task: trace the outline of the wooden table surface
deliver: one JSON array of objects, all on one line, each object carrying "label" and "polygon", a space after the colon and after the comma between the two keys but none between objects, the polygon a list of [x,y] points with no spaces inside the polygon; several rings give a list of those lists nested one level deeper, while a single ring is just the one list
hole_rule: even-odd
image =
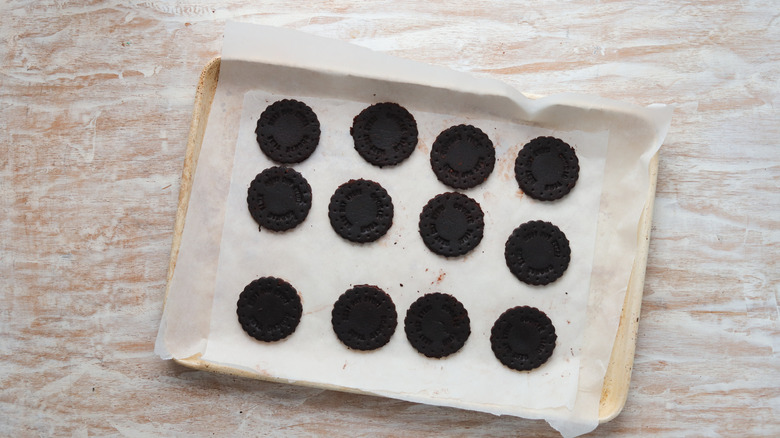
[{"label": "wooden table surface", "polygon": [[780,436],[780,337],[777,305],[780,288],[780,12],[775,1],[658,1],[490,2],[486,1],[406,3],[317,0],[298,10],[285,1],[204,1],[14,1],[0,4],[0,264],[0,436],[183,435],[505,436],[520,435],[557,436],[546,423],[250,380],[189,370],[158,358],[152,352],[160,317],[184,151],[199,71],[220,49],[224,21],[230,19],[282,26],[352,42],[400,56],[506,81],[523,91],[543,95],[566,92],[595,94],[639,104],[676,104],[672,126],[661,153],[657,198],[633,378],[625,412],[592,435]]}]

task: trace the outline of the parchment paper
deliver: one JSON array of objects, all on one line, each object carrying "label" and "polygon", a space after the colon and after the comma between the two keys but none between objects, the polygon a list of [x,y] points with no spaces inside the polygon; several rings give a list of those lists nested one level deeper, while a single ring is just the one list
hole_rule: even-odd
[{"label": "parchment paper", "polygon": [[[565,435],[583,434],[596,426],[601,383],[607,366],[636,247],[638,220],[648,192],[648,161],[657,150],[669,125],[669,108],[642,109],[597,98],[562,96],[532,101],[503,84],[382,55],[367,50],[282,29],[244,25],[227,26],[220,79],[196,173],[179,254],[158,339],[158,353],[165,358],[198,358],[265,376],[351,388],[403,399],[546,419]],[[399,101],[414,113],[421,131],[419,148],[408,162],[391,171],[350,165],[335,174],[324,171],[314,157],[296,168],[306,176],[315,191],[312,209],[300,232],[282,236],[258,231],[245,207],[246,188],[254,175],[270,164],[253,143],[253,125],[263,108],[277,97],[305,97],[323,122],[323,141],[315,154],[328,161],[326,168],[335,168],[351,153],[350,164],[360,163],[347,132],[353,116],[370,102]],[[398,262],[427,252],[416,233],[416,219],[426,199],[449,189],[437,183],[427,163],[427,149],[441,129],[465,121],[480,126],[495,141],[500,160],[485,186],[468,191],[486,210],[486,237],[466,262],[484,267],[467,278],[455,262],[432,255],[424,266]],[[387,347],[369,354],[354,353],[341,346],[329,326],[330,305],[350,284],[379,283],[394,298],[401,320],[408,305],[424,292],[441,291],[454,294],[472,314],[472,335],[463,350],[447,359],[434,362],[416,353],[405,341],[401,325]],[[563,203],[542,204],[505,189],[513,183],[512,157],[523,143],[540,134],[562,137],[576,147],[582,169],[579,183]],[[339,184],[356,177],[375,179],[386,187],[396,203],[396,219],[388,235],[371,247],[356,249],[338,238],[327,223],[327,200]],[[503,243],[513,228],[522,222],[539,218],[558,224],[572,243],[572,265],[558,282],[543,289],[525,286],[512,277],[503,263],[493,272],[497,260],[503,262]],[[243,334],[235,319],[235,302],[240,291],[251,280],[267,274],[289,279],[303,296],[304,316],[295,334],[280,344],[262,345]],[[560,337],[552,359],[535,373],[518,373],[502,367],[491,355],[488,337],[492,322],[509,306],[529,304],[548,312]],[[270,257],[261,249],[272,247],[277,236],[287,243],[298,238],[317,248],[343,249],[336,258],[314,250],[306,257],[284,253]],[[486,281],[495,292],[495,300],[456,288],[465,281]],[[497,394],[474,389],[469,382],[488,385],[504,382]],[[386,266],[390,260],[398,272],[391,275],[366,266]],[[393,178],[393,172],[411,172],[425,179]],[[366,368],[381,366],[382,378],[372,379]],[[352,279],[336,275],[325,281],[321,274],[337,269]],[[550,397],[539,397],[538,387],[543,387]],[[296,264],[273,262],[296,258]]]}]

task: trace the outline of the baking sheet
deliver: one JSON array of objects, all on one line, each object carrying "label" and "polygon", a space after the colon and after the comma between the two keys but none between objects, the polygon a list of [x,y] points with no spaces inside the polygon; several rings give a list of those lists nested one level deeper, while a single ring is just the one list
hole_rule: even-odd
[{"label": "baking sheet", "polygon": [[[585,338],[577,403],[573,411],[561,410],[528,411],[525,416],[549,418],[552,422],[578,420],[590,424],[597,416],[601,384],[611,348],[603,339],[614,339],[614,333],[636,245],[636,226],[648,187],[647,164],[659,146],[668,125],[669,110],[662,108],[643,109],[594,98],[563,96],[532,102],[500,83],[474,79],[449,71],[399,60],[344,44],[272,28],[238,26],[226,32],[226,47],[220,83],[205,137],[199,166],[194,183],[180,254],[162,324],[159,351],[163,356],[184,358],[203,353],[208,333],[216,265],[215,256],[219,251],[219,238],[208,231],[224,221],[224,202],[227,192],[240,111],[244,92],[256,88],[299,94],[325,89],[356,100],[368,100],[367,90],[376,91],[377,99],[406,98],[416,107],[423,108],[431,102],[442,103],[436,106],[466,116],[470,114],[493,117],[498,113],[508,119],[521,120],[550,129],[596,131],[610,130],[605,188],[599,221],[594,278],[602,279],[589,298],[589,324]],[[284,51],[251,50],[255,62],[243,62],[238,50],[228,48],[231,32],[232,39],[257,42],[257,48],[285,39],[291,46]],[[302,62],[322,70],[326,59],[351,77],[329,70],[315,72],[301,67]],[[389,82],[375,77],[409,79],[409,68],[421,84]],[[199,176],[204,172],[218,175],[207,185]],[[600,315],[590,312],[594,308],[611,309],[615,313]],[[298,47],[314,57],[303,60],[296,56]],[[182,266],[199,266],[184,276]],[[588,334],[595,330],[601,333],[599,342]],[[573,427],[569,433],[585,429]],[[454,92],[441,86],[455,87]]]}]

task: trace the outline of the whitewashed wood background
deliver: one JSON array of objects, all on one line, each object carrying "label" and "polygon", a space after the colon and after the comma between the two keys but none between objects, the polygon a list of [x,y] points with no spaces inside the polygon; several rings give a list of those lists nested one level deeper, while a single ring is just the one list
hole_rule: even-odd
[{"label": "whitewashed wood background", "polygon": [[777,303],[780,290],[780,8],[776,1],[552,1],[378,2],[313,0],[298,8],[289,1],[55,1],[13,0],[0,3],[0,340],[0,436],[184,435],[501,436],[526,435],[557,436],[545,423],[195,372],[157,358],[152,352],[161,309],[184,150],[197,79],[202,66],[219,53],[224,20],[231,19],[282,26],[352,42],[400,56],[503,80],[526,92],[544,95],[565,92],[591,93],[644,105],[658,102],[678,105],[661,157],[658,192],[633,379],[625,412],[592,435],[780,436],[780,338]]}]

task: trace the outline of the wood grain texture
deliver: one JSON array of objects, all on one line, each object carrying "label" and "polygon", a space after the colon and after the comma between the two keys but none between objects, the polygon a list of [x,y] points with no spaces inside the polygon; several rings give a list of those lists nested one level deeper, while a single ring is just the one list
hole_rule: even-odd
[{"label": "wood grain texture", "polygon": [[190,370],[156,358],[152,351],[161,311],[183,159],[195,89],[201,67],[219,53],[224,20],[233,19],[282,26],[349,41],[399,56],[501,79],[530,94],[589,93],[645,105],[654,102],[678,105],[661,155],[653,229],[633,376],[625,411],[592,435],[777,436],[780,432],[780,338],[777,303],[780,292],[780,115],[780,18],[775,1],[643,2],[462,2],[381,3],[314,1],[297,10],[287,2],[189,1],[107,2],[15,1],[0,4],[0,60],[0,288],[3,300],[0,316],[0,435],[282,435],[503,436],[524,435],[557,436],[545,423],[223,376]]}]

